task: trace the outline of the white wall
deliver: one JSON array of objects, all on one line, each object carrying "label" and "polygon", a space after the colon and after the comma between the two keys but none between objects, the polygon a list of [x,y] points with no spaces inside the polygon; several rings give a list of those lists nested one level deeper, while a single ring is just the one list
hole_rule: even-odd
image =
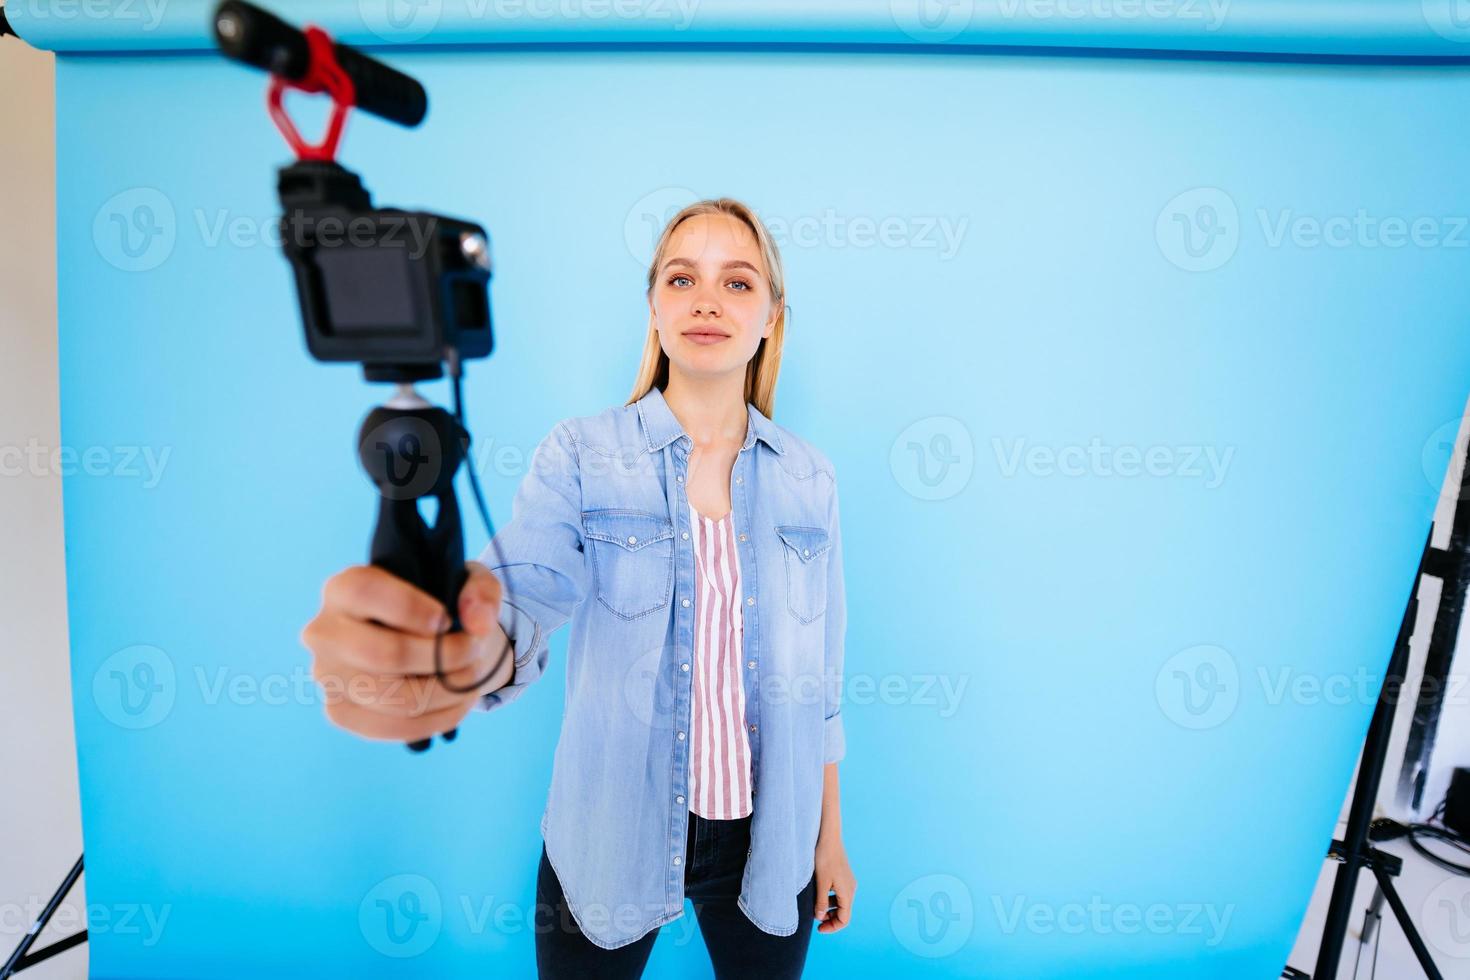
[{"label": "white wall", "polygon": [[[4,806],[0,806],[0,963],[8,957],[82,850],[76,759],[71,708],[60,477],[28,462],[27,446],[59,446],[56,310],[53,57],[8,36],[0,41],[0,451],[0,515],[4,515],[0,575],[0,663],[0,733],[3,737]],[[87,976],[87,947],[85,943],[18,974],[26,980],[55,980]],[[84,880],[78,882],[35,948],[85,927]]]}]

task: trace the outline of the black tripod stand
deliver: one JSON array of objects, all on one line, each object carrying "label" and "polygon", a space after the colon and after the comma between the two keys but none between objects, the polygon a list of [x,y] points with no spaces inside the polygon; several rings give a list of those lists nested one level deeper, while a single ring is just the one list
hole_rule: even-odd
[{"label": "black tripod stand", "polygon": [[1336,980],[1359,872],[1365,869],[1373,873],[1378,889],[1368,916],[1375,918],[1385,899],[1429,980],[1444,980],[1392,881],[1402,871],[1402,859],[1370,845],[1370,831],[1397,707],[1409,660],[1410,642],[1417,615],[1419,583],[1425,574],[1442,579],[1443,587],[1431,638],[1431,649],[1453,648],[1463,613],[1467,580],[1470,576],[1470,509],[1459,505],[1470,496],[1470,461],[1462,474],[1448,547],[1441,549],[1432,546],[1432,531],[1425,544],[1365,741],[1343,840],[1333,840],[1327,856],[1341,863],[1336,873],[1314,974],[1308,974],[1287,965],[1281,976],[1295,980]]}]

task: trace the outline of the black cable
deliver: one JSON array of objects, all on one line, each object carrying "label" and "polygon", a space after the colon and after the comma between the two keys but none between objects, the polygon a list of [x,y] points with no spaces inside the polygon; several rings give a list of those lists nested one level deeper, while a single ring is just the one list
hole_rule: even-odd
[{"label": "black cable", "polygon": [[1443,869],[1457,875],[1470,877],[1470,866],[1459,864],[1429,850],[1419,839],[1436,840],[1449,845],[1462,852],[1470,855],[1470,840],[1442,824],[1441,818],[1447,807],[1448,793],[1425,822],[1418,822],[1407,824],[1385,818],[1373,821],[1370,827],[1370,839],[1376,842],[1388,841],[1406,838],[1413,849],[1428,860]]},{"label": "black cable", "polygon": [[[463,402],[461,386],[462,369],[458,353],[451,348],[445,352],[452,388],[454,408],[453,414],[462,444],[462,451],[478,510],[492,543],[496,532],[481,490],[470,449],[471,436],[464,422]],[[512,639],[507,635],[506,643],[496,661],[486,674],[477,681],[465,687],[457,687],[450,684],[442,671],[441,652],[442,633],[436,633],[434,644],[434,658],[435,676],[446,689],[454,693],[467,693],[475,690],[484,684],[496,670],[500,660],[513,645]],[[457,610],[452,614],[457,620]]]}]

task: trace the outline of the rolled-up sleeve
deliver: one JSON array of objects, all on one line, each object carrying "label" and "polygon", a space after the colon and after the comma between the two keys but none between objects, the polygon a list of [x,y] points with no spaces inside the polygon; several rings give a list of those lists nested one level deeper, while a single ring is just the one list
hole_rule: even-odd
[{"label": "rolled-up sleeve", "polygon": [[835,474],[829,506],[829,522],[832,544],[828,557],[828,587],[825,620],[824,681],[824,764],[840,761],[846,754],[845,733],[841,710],[845,646],[846,610],[842,555],[842,541]]},{"label": "rolled-up sleeve", "polygon": [[503,588],[499,624],[514,644],[515,668],[511,683],[480,698],[475,706],[484,712],[506,705],[520,696],[547,669],[550,635],[568,621],[587,592],[587,575],[581,526],[581,493],[579,459],[574,435],[563,419],[542,441],[532,455],[530,469],[513,498],[511,520],[499,529],[479,559],[499,580]]}]

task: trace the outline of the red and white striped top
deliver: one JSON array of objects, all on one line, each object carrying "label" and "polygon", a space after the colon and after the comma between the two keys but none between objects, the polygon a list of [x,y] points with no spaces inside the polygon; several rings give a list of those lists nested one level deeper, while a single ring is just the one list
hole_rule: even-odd
[{"label": "red and white striped top", "polygon": [[752,814],[750,747],[745,726],[746,702],[742,676],[743,632],[740,574],[732,511],[716,522],[701,514],[689,505],[695,544],[695,621],[690,810],[707,819],[736,819]]}]

